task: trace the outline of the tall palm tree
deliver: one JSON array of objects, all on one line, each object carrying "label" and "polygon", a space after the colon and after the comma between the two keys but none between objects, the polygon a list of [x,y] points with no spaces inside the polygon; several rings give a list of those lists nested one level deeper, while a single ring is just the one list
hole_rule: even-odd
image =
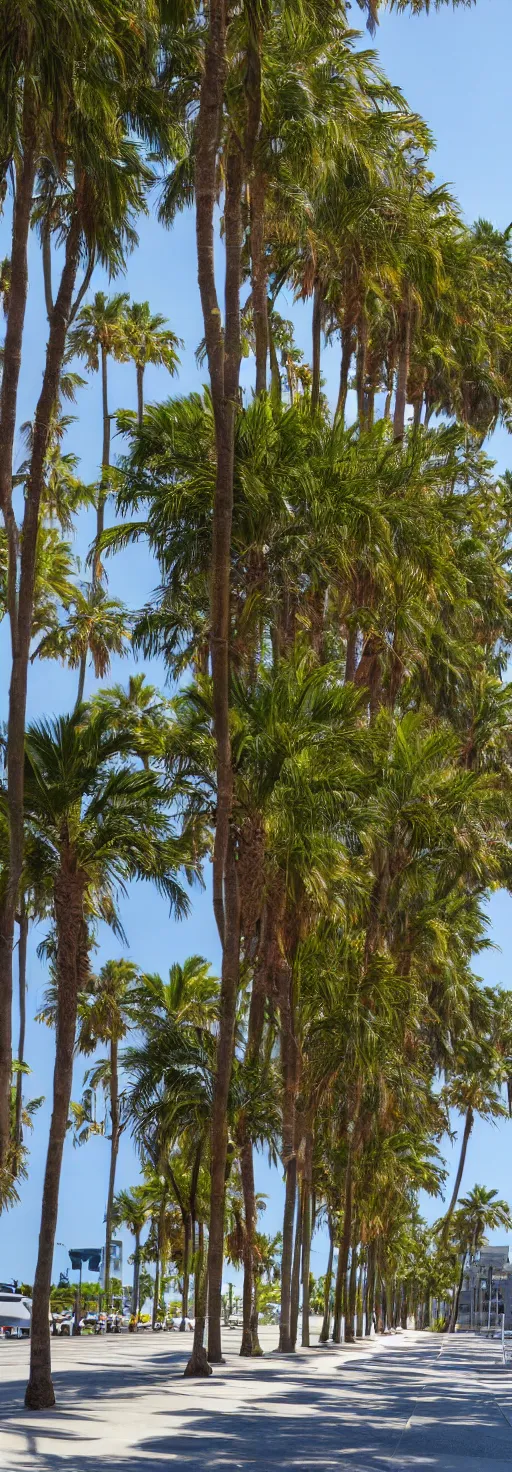
[{"label": "tall palm tree", "polygon": [[88,657],[92,659],[95,677],[99,680],[109,673],[112,654],[125,658],[128,653],[131,636],[130,619],[121,600],[109,597],[101,585],[94,582],[75,588],[69,599],[69,608],[66,621],[44,635],[34,651],[32,658],[60,658],[72,668],[78,668],[79,674],[76,704],[80,705],[83,701]]},{"label": "tall palm tree", "polygon": [[84,360],[89,371],[101,373],[101,392],[103,433],[100,482],[97,495],[96,539],[93,575],[94,584],[98,583],[101,573],[99,541],[104,528],[104,508],[109,489],[111,422],[108,401],[108,358],[112,357],[119,361],[127,361],[129,356],[125,333],[125,314],[129,298],[127,293],[117,293],[108,299],[104,292],[100,291],[95,294],[93,301],[82,307],[68,336],[69,352]]},{"label": "tall palm tree", "polygon": [[139,1185],[130,1189],[123,1189],[114,1197],[112,1216],[113,1229],[121,1225],[126,1226],[135,1238],[132,1301],[132,1314],[137,1317],[140,1309],[139,1296],[140,1264],[140,1240],[142,1232],[150,1214],[150,1208],[144,1186]]},{"label": "tall palm tree", "polygon": [[152,314],[148,302],[130,304],[124,314],[124,340],[127,352],[135,364],[137,387],[137,416],[139,428],[142,424],[144,405],[144,373],[148,364],[164,366],[173,377],[179,369],[179,359],[177,350],[181,344],[180,341],[167,325],[165,317],[160,314]]},{"label": "tall palm tree", "polygon": [[[108,1043],[108,1058],[95,1063],[86,1076],[85,1082],[92,1091],[101,1086],[108,1100],[108,1119],[102,1132],[110,1136],[110,1161],[105,1219],[104,1288],[107,1304],[109,1300],[111,1246],[116,1170],[121,1133],[124,1126],[124,1104],[119,1075],[119,1046],[125,1038],[131,1026],[137,1023],[137,1009],[135,993],[139,972],[134,962],[125,958],[104,963],[97,976],[91,976],[87,994],[81,998],[77,1047],[82,1054],[92,1053],[99,1043]],[[88,1133],[86,1120],[84,1129],[79,1138],[86,1140]]]},{"label": "tall palm tree", "polygon": [[503,1200],[497,1198],[497,1191],[476,1185],[466,1198],[461,1198],[459,1208],[452,1220],[454,1233],[461,1250],[459,1281],[454,1295],[449,1325],[449,1332],[454,1332],[456,1327],[460,1297],[468,1255],[473,1256],[485,1243],[485,1233],[501,1227],[510,1232],[512,1221],[512,1215],[509,1205]]},{"label": "tall palm tree", "polygon": [[445,1092],[448,1105],[458,1110],[464,1121],[459,1160],[452,1195],[443,1222],[443,1232],[447,1231],[456,1206],[464,1170],[468,1146],[476,1116],[491,1120],[506,1117],[508,1112],[501,1095],[504,1080],[503,1063],[493,1049],[470,1041],[461,1048],[461,1066],[447,1084]]},{"label": "tall palm tree", "polygon": [[[45,486],[45,464],[57,406],[68,331],[81,291],[76,285],[81,261],[99,260],[113,272],[124,264],[126,250],[135,241],[134,222],[151,176],[133,135],[150,132],[152,60],[155,54],[156,28],[150,6],[141,5],[137,27],[119,8],[77,0],[65,14],[53,3],[28,28],[20,16],[9,27],[1,62],[2,112],[2,178],[14,184],[10,277],[0,405],[0,503],[9,545],[9,615],[12,657],[7,735],[9,826],[9,867],[0,902],[0,1164],[5,1163],[9,1148],[12,1035],[11,1009],[13,935],[23,861],[24,736],[37,544]],[[19,528],[13,496],[13,453],[22,344],[28,286],[28,237],[34,214],[54,241],[58,238],[60,278],[54,295],[47,278],[48,330],[43,377],[33,420],[33,440]],[[80,108],[75,105],[77,67],[83,80]],[[37,208],[32,209],[37,184]]]},{"label": "tall palm tree", "polygon": [[193,956],[171,966],[167,984],[157,975],[143,976],[136,990],[138,1029],[142,1035],[141,1044],[129,1046],[123,1058],[129,1081],[126,1093],[126,1105],[135,1141],[143,1159],[150,1159],[153,1171],[165,1178],[167,1193],[176,1203],[181,1214],[183,1234],[183,1294],[182,1329],[188,1314],[189,1282],[195,1235],[200,1177],[211,1120],[212,1066],[213,1039],[218,1023],[218,981],[202,957]]},{"label": "tall palm tree", "polygon": [[88,909],[132,878],[155,880],[178,913],[186,907],[186,900],[175,874],[186,857],[186,846],[173,835],[168,813],[169,791],[161,787],[155,775],[133,766],[130,739],[111,731],[106,715],[98,712],[85,723],[80,713],[30,727],[26,741],[25,804],[26,840],[30,861],[51,893],[56,939],[57,1025],[53,1107],[44,1185],[38,1255],[33,1298],[30,1376],[26,1394],[27,1405],[34,1407],[52,1406],[55,1399],[51,1376],[48,1308],[62,1159],[70,1101],[79,993],[87,988],[89,968]]}]

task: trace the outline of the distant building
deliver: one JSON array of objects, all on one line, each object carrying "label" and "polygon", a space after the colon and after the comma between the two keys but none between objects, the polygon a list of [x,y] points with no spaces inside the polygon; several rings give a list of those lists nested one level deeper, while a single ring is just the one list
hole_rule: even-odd
[{"label": "distant building", "polygon": [[512,1330],[512,1264],[509,1259],[509,1246],[485,1246],[471,1259],[465,1274],[459,1303],[458,1324],[461,1329],[485,1325],[490,1316],[491,1323],[495,1325],[498,1314],[505,1314],[505,1330]]}]

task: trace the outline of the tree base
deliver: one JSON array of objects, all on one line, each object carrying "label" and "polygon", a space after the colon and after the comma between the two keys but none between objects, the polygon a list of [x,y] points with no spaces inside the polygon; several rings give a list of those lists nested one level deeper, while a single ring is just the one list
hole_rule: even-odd
[{"label": "tree base", "polygon": [[226,1361],[222,1355],[208,1354],[207,1358],[209,1363],[213,1365],[214,1364],[225,1365]]},{"label": "tree base", "polygon": [[52,1381],[50,1377],[45,1377],[37,1380],[29,1380],[25,1394],[25,1408],[36,1410],[50,1409],[55,1406],[55,1395]]},{"label": "tree base", "polygon": [[201,1348],[193,1352],[184,1370],[184,1377],[189,1378],[205,1378],[211,1376],[213,1372],[211,1366],[208,1361],[205,1349]]}]

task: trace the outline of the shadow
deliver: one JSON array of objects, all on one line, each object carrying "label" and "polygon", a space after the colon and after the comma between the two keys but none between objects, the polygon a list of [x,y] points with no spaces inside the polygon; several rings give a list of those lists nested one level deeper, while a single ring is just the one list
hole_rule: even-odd
[{"label": "shadow", "polygon": [[[333,1357],[327,1365],[321,1353],[232,1363],[207,1381],[184,1381],[185,1347],[121,1358],[55,1367],[54,1381],[59,1403],[55,1411],[40,1414],[25,1412],[13,1396],[13,1381],[0,1389],[1,1430],[11,1437],[17,1472],[98,1472],[98,1461],[104,1472],[133,1472],[159,1472],[173,1467],[188,1472],[328,1472],[403,1472],[480,1472],[492,1463],[493,1472],[510,1472],[512,1465],[512,1385],[496,1360],[496,1348],[428,1340],[419,1346],[385,1345],[367,1358]],[[119,1441],[119,1452],[112,1453],[97,1443]],[[125,1408],[127,1402],[136,1403],[136,1420]]]}]

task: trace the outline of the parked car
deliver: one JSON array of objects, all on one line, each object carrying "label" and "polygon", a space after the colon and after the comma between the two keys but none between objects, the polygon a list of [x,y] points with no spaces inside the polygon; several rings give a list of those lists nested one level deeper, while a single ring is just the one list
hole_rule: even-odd
[{"label": "parked car", "polygon": [[27,1338],[30,1334],[30,1329],[32,1305],[31,1300],[20,1294],[7,1291],[0,1293],[0,1334],[2,1338]]},{"label": "parked car", "polygon": [[[181,1315],[170,1318],[165,1326],[174,1331],[180,1331],[183,1320]],[[192,1332],[194,1331],[195,1320],[188,1317],[186,1317],[184,1322],[185,1324],[185,1331]]]}]

